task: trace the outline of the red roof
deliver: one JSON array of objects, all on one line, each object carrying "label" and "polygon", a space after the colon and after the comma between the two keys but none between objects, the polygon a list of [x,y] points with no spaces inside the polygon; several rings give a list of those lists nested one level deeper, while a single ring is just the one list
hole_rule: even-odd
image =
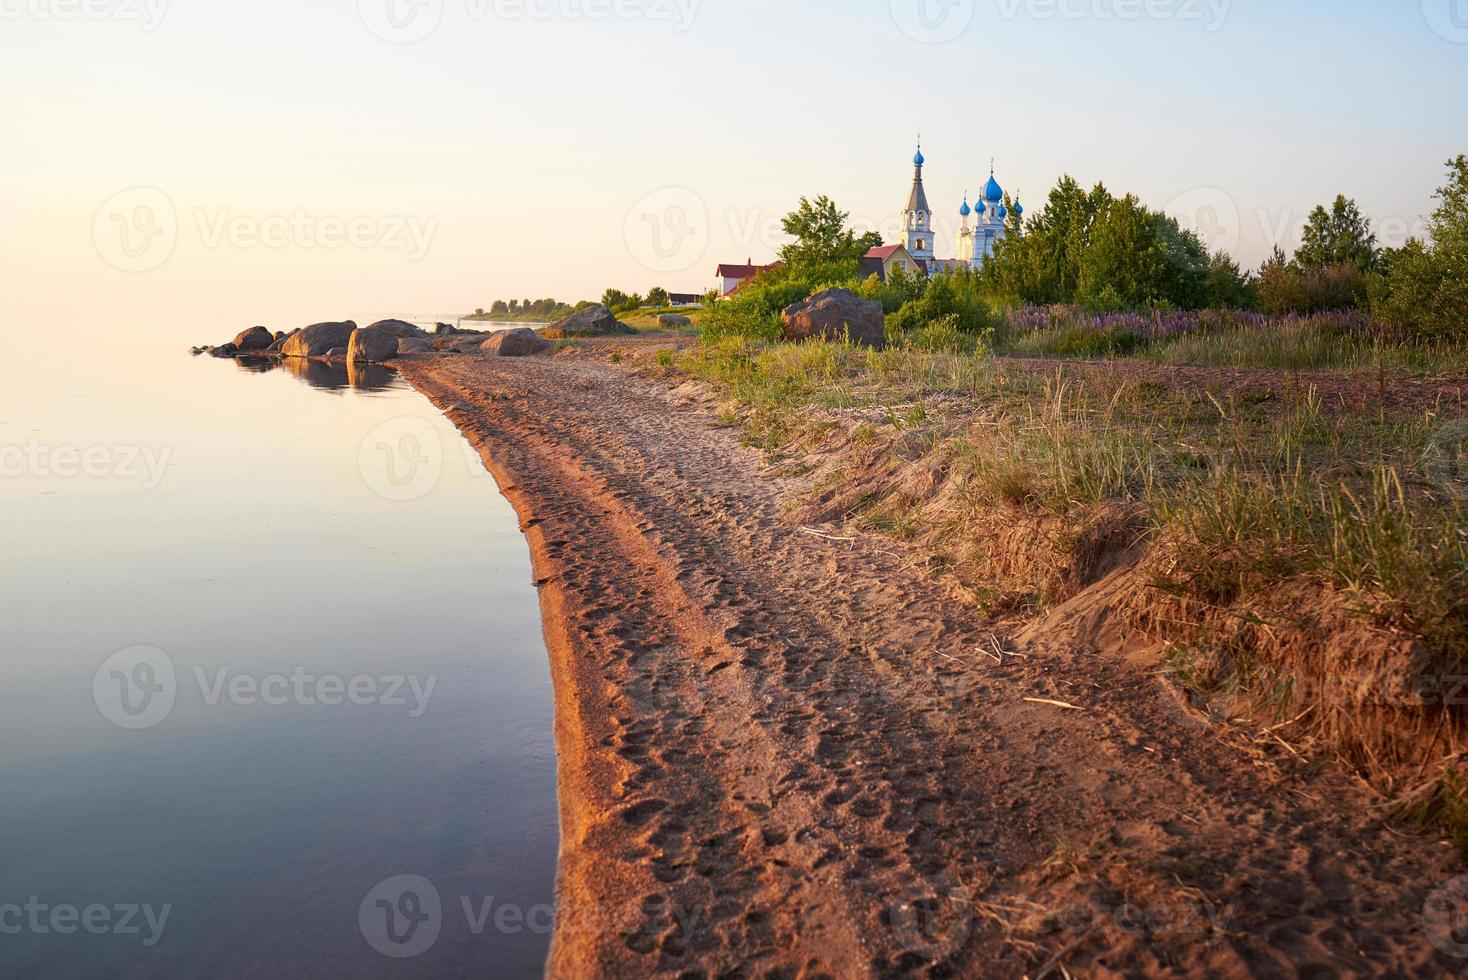
[{"label": "red roof", "polygon": [[[732,296],[738,293],[753,280],[758,273],[779,268],[783,265],[783,261],[777,261],[768,265],[753,265],[739,266],[723,265],[719,266],[719,275],[723,276],[727,274],[739,280],[725,295]],[[735,275],[731,273],[726,273],[725,270],[736,270],[739,269],[753,270],[743,275]]]},{"label": "red roof", "polygon": [[899,245],[881,246],[874,247],[867,252],[865,257],[879,259],[884,263],[890,260],[898,251],[904,250],[905,246],[898,244]]},{"label": "red roof", "polygon": [[768,265],[746,264],[720,264],[715,275],[722,278],[749,279],[760,272],[774,266]]}]

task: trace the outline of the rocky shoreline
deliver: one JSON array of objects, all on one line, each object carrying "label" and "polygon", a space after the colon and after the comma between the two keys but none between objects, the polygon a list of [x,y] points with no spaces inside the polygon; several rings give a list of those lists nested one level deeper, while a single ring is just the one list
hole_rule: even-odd
[{"label": "rocky shoreline", "polygon": [[415,324],[395,319],[382,320],[361,328],[351,320],[318,323],[286,332],[255,326],[240,332],[229,343],[191,347],[191,354],[221,357],[307,358],[330,363],[383,364],[401,357],[423,354],[483,354],[506,357],[532,356],[551,350],[552,340],[634,334],[634,330],[619,321],[606,306],[593,305],[539,330],[523,326],[490,331],[466,330],[441,322],[431,334]]},{"label": "rocky shoreline", "polygon": [[[550,351],[553,341],[636,335],[635,330],[619,320],[605,305],[593,304],[543,328],[515,327],[491,331],[465,330],[440,322],[432,334],[404,320],[388,319],[359,328],[354,321],[323,322],[285,332],[256,325],[239,333],[232,341],[216,346],[195,346],[190,352],[221,357],[304,357],[332,363],[385,363],[397,358],[423,354],[482,354],[505,357],[532,356]],[[884,342],[882,304],[861,298],[847,289],[832,288],[791,306],[783,312],[783,339],[827,338],[880,347]],[[656,318],[659,329],[677,330],[691,326],[690,317],[663,313]]]}]

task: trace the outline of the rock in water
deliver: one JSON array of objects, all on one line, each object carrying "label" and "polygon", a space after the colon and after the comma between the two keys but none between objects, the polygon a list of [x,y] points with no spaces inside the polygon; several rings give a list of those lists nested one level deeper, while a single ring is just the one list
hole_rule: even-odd
[{"label": "rock in water", "polygon": [[572,314],[553,324],[543,331],[543,337],[552,339],[580,337],[632,334],[636,332],[618,320],[605,305],[597,304]]},{"label": "rock in water", "polygon": [[676,329],[688,327],[692,325],[692,320],[686,316],[675,314],[660,314],[657,318],[657,323],[660,328],[667,329]]},{"label": "rock in water", "polygon": [[802,302],[791,305],[783,311],[784,328],[781,336],[787,340],[802,340],[816,337],[831,340],[843,340],[849,335],[851,342],[876,347],[882,346],[884,339],[884,318],[882,305],[879,301],[863,299],[847,289],[832,288],[823,291]]},{"label": "rock in water", "polygon": [[529,328],[515,328],[494,332],[481,346],[481,351],[490,355],[508,357],[531,356],[549,350],[552,345]]},{"label": "rock in water", "polygon": [[348,346],[348,359],[355,363],[378,363],[393,358],[397,353],[400,337],[386,330],[378,327],[366,327],[352,332]]},{"label": "rock in water", "polygon": [[424,336],[424,332],[415,325],[398,319],[386,319],[372,324],[366,329],[373,329],[384,330],[398,338],[416,338]]},{"label": "rock in water", "polygon": [[398,356],[432,352],[433,348],[431,341],[425,338],[402,338],[398,340],[397,351]]},{"label": "rock in water", "polygon": [[300,357],[321,356],[338,347],[345,348],[357,326],[352,320],[344,322],[327,322],[310,325],[294,333],[285,339],[281,347],[281,352],[287,356]]},{"label": "rock in water", "polygon": [[262,326],[255,326],[238,334],[233,340],[233,344],[238,350],[247,351],[266,350],[274,343],[275,337],[268,329]]},{"label": "rock in water", "polygon": [[277,332],[274,342],[267,350],[271,352],[281,352],[286,342],[301,331],[299,327],[287,333],[281,332]]}]

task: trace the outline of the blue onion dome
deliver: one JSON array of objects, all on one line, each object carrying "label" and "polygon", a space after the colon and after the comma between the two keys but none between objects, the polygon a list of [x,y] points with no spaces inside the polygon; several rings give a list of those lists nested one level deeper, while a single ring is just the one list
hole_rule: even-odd
[{"label": "blue onion dome", "polygon": [[1002,189],[995,179],[991,168],[991,173],[984,190],[984,197],[991,203],[997,203],[1002,201],[1003,195]]},{"label": "blue onion dome", "polygon": [[982,198],[976,202],[975,209],[974,209],[977,214],[982,215],[987,209],[985,203]]},{"label": "blue onion dome", "polygon": [[925,163],[925,157],[922,155],[920,144],[914,158],[914,164],[919,167],[923,166]]},{"label": "blue onion dome", "polygon": [[998,218],[1003,219],[1007,217],[1008,212],[1002,203],[998,207],[996,214]]},{"label": "blue onion dome", "polygon": [[1014,214],[1018,217],[1023,215],[1024,210],[1018,197],[1016,197],[1013,209]]},{"label": "blue onion dome", "polygon": [[964,201],[960,209],[960,215],[963,217],[967,217],[973,212],[967,200],[967,196],[965,195]]}]

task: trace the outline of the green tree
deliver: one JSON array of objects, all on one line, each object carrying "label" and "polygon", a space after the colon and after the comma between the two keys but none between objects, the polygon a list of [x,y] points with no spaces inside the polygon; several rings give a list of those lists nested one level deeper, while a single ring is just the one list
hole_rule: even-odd
[{"label": "green tree", "polygon": [[1373,279],[1371,286],[1372,307],[1384,321],[1403,332],[1422,337],[1460,342],[1468,339],[1468,156],[1461,155],[1447,163],[1448,182],[1435,193],[1439,203],[1428,223],[1430,242],[1413,241],[1383,256],[1381,275]]},{"label": "green tree", "polygon": [[646,301],[648,305],[657,308],[667,307],[669,301],[669,296],[666,290],[661,287],[653,287],[647,294]]},{"label": "green tree", "polygon": [[871,232],[858,236],[846,224],[850,213],[841,211],[827,195],[820,195],[813,201],[801,196],[798,208],[782,220],[783,231],[795,239],[780,250],[782,260],[796,271],[840,263],[855,263],[872,248],[883,244],[879,233]]},{"label": "green tree", "polygon": [[1007,192],[1003,196],[1003,205],[1006,211],[1005,225],[1006,229],[1006,236],[1017,238],[1022,234],[1022,225],[1021,216],[1016,212],[1014,202]]},{"label": "green tree", "polygon": [[1338,194],[1329,211],[1321,204],[1311,212],[1304,229],[1302,243],[1295,256],[1296,263],[1302,267],[1315,269],[1346,265],[1366,272],[1373,268],[1376,260],[1376,236],[1354,200]]},{"label": "green tree", "polygon": [[1137,198],[1129,194],[1107,204],[1098,215],[1081,258],[1075,301],[1091,309],[1102,310],[1136,309],[1172,300],[1167,287],[1170,274],[1168,244],[1159,233],[1159,224]]},{"label": "green tree", "polygon": [[1051,191],[1043,208],[1026,223],[1022,237],[1005,239],[998,243],[994,257],[983,265],[983,277],[990,290],[996,297],[1013,302],[1048,304],[1073,302],[1080,274],[1081,257],[1089,240],[1091,226],[1097,214],[1113,199],[1101,183],[1088,193],[1067,174]]},{"label": "green tree", "polygon": [[1242,271],[1238,263],[1221,249],[1210,256],[1205,276],[1204,291],[1205,295],[1204,306],[1220,308],[1249,309],[1258,304],[1253,280],[1249,274]]}]

